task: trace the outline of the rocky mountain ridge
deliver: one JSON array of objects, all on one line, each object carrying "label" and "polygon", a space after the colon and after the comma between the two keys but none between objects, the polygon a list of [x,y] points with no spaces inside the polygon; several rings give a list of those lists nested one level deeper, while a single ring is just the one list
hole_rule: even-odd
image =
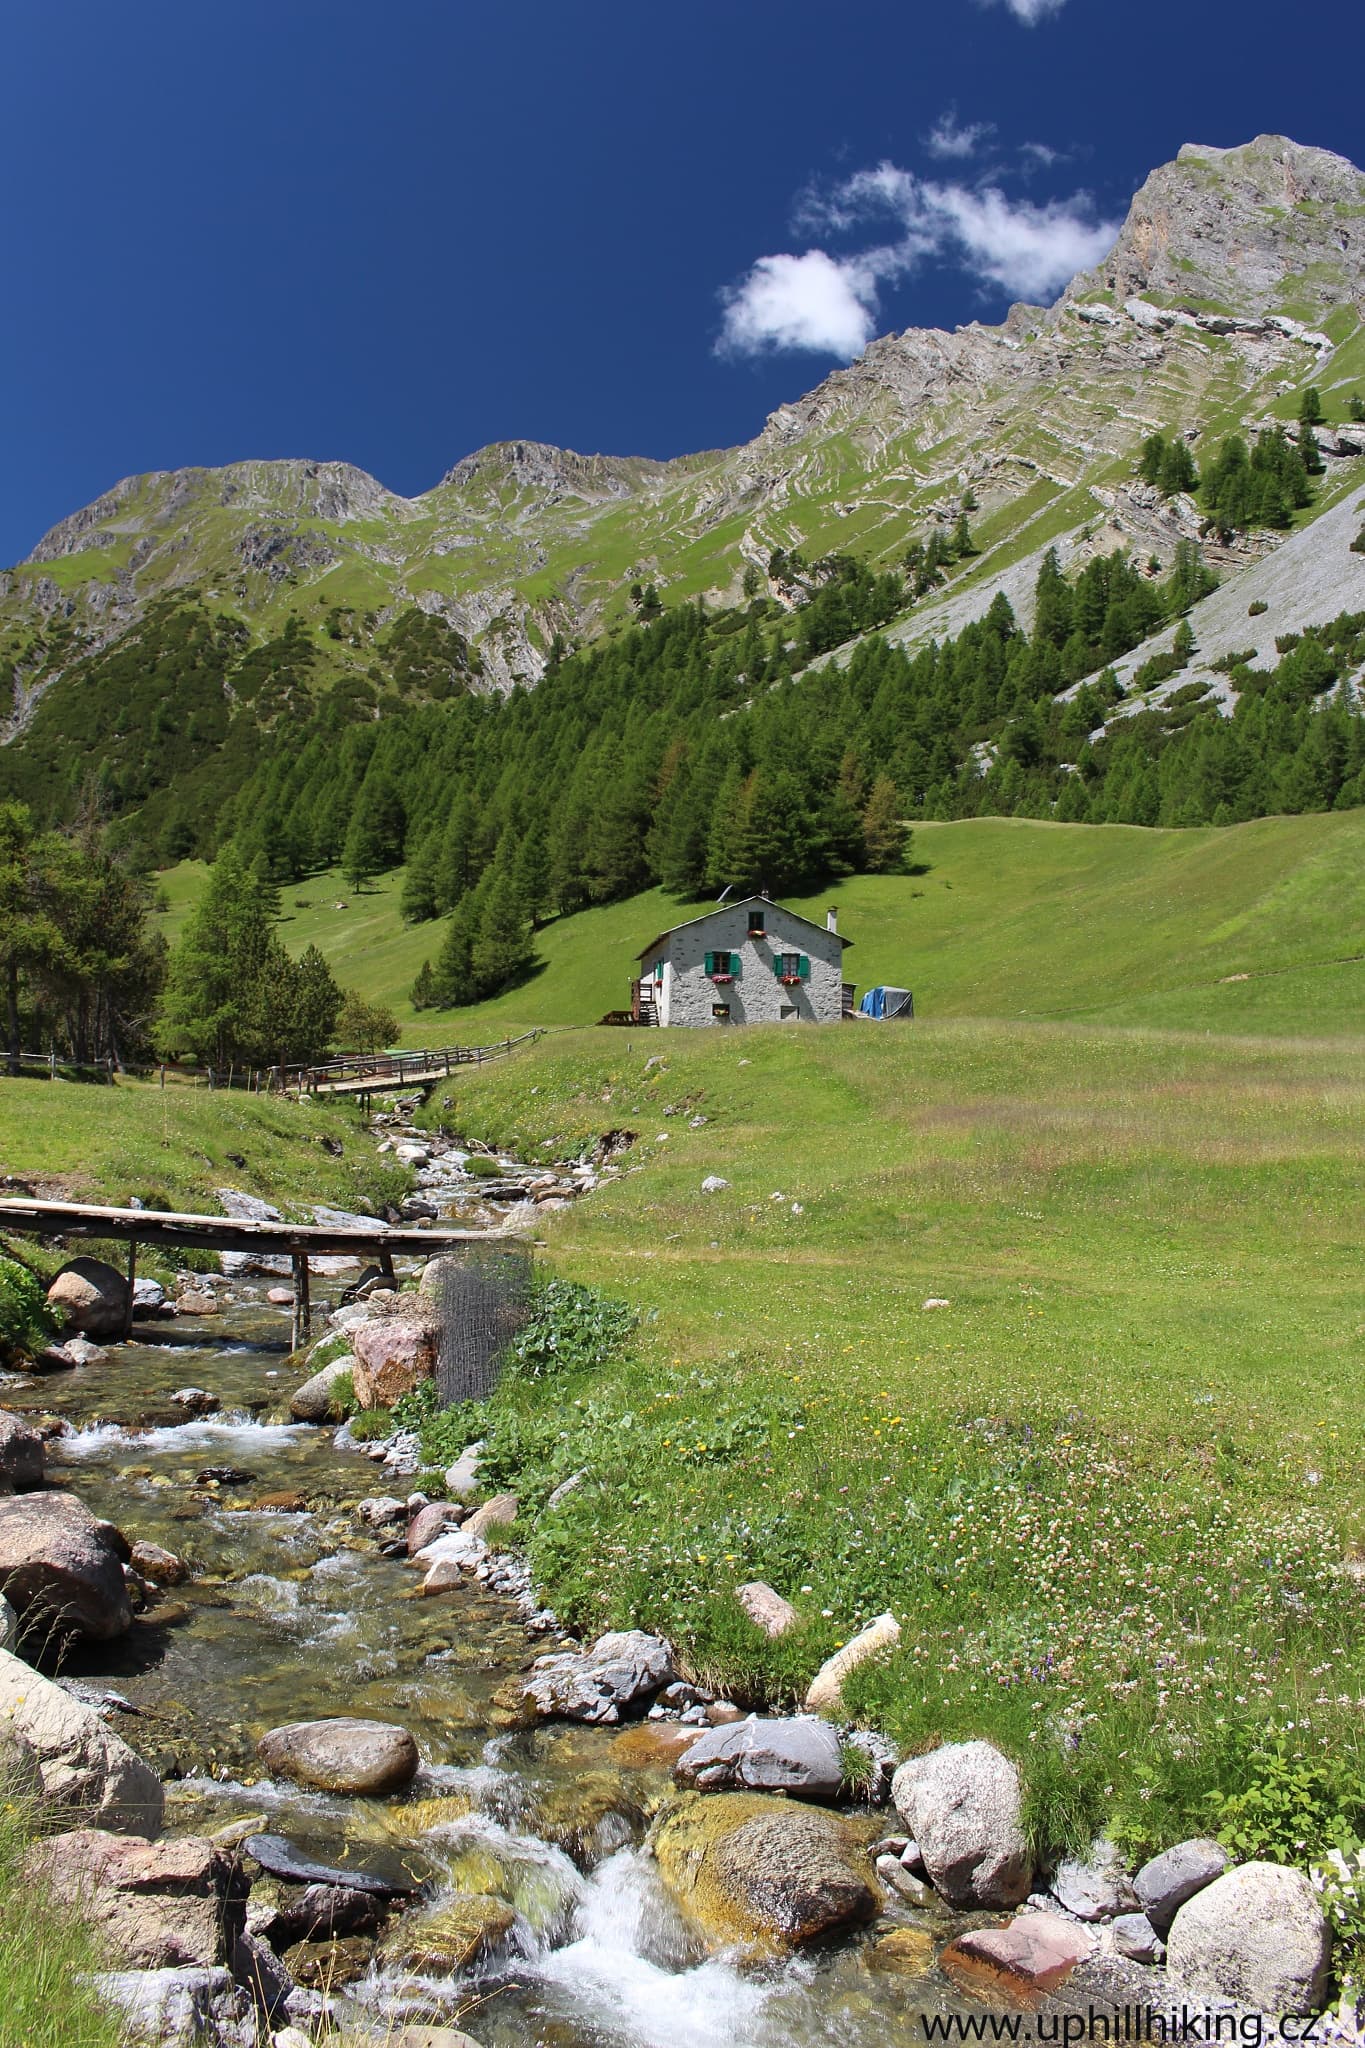
[{"label": "rocky mountain ridge", "polygon": [[1271,136],[1234,150],[1189,146],[1145,181],[1109,256],[1046,309],[1016,305],[1003,324],[887,334],[800,399],[778,408],[748,445],[667,461],[582,455],[523,440],[492,445],[456,462],[432,489],[409,500],[348,462],[256,461],[130,477],[60,523],[0,583],[0,658],[10,675],[7,738],[16,739],[77,658],[126,634],[156,599],[186,591],[268,643],[293,619],[316,646],[315,689],[371,671],[377,637],[411,611],[446,623],[476,655],[475,687],[503,690],[539,679],[553,644],[587,640],[627,609],[631,584],[654,582],[665,598],[738,602],[746,569],[765,579],[773,549],[864,554],[879,567],[897,562],[909,538],[969,505],[980,553],[958,584],[919,607],[909,623],[916,635],[969,591],[989,592],[1054,539],[1140,547],[1165,562],[1190,524],[1191,507],[1157,501],[1135,481],[1134,453],[1157,427],[1208,440],[1267,416],[1291,419],[1303,385],[1316,382],[1335,418],[1348,390],[1365,390],[1365,176],[1345,159]]}]

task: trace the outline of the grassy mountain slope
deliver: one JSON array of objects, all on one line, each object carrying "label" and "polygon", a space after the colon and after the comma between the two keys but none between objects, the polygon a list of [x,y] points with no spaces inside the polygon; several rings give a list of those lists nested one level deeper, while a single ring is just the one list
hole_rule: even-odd
[{"label": "grassy mountain slope", "polygon": [[[916,826],[912,853],[922,872],[900,877],[854,876],[793,905],[818,919],[837,901],[842,929],[854,942],[846,968],[861,989],[883,980],[913,987],[921,1017],[1065,1018],[1236,1033],[1323,1034],[1359,1028],[1365,985],[1365,814],[1354,812],[1261,820],[1222,830],[1176,831],[1060,825],[999,818]],[[657,891],[554,922],[538,935],[539,971],[521,987],[486,1003],[454,1011],[413,1013],[406,995],[421,963],[439,944],[441,925],[404,926],[398,917],[401,871],[355,896],[333,872],[286,892],[283,936],[293,952],[316,942],[342,980],[391,1005],[402,1020],[405,1044],[486,1042],[530,1025],[582,1026],[625,1002],[635,955],[657,931],[696,911]],[[202,884],[203,866],[186,862],[164,876],[170,908],[160,922],[173,939]]]},{"label": "grassy mountain slope", "polygon": [[[1059,538],[1075,562],[1122,544],[1163,561],[1198,521],[1190,502],[1164,503],[1134,480],[1134,453],[1156,427],[1198,436],[1201,455],[1229,430],[1295,412],[1301,389],[1316,383],[1333,422],[1365,385],[1364,177],[1343,159],[1267,136],[1236,152],[1187,150],[1148,179],[1106,264],[1076,281],[1052,310],[1016,306],[1003,326],[887,335],[800,400],[779,408],[747,446],[665,462],[582,456],[528,442],[501,443],[458,462],[433,489],[409,501],[345,462],[253,462],[129,478],[54,529],[0,583],[0,733],[47,773],[90,745],[91,658],[144,626],[149,605],[183,597],[232,639],[197,696],[182,689],[183,647],[164,661],[162,743],[229,748],[235,724],[286,731],[318,697],[342,688],[379,712],[404,690],[500,689],[539,678],[554,639],[588,640],[627,611],[630,583],[655,581],[667,600],[737,601],[747,566],[783,604],[798,593],[767,573],[771,550],[846,551],[894,565],[914,533],[954,521],[970,493],[980,556],[959,579],[973,614],[1017,567]],[[427,616],[457,635],[397,686],[392,632]],[[906,624],[913,639],[954,629],[958,584],[919,605]],[[1256,538],[1216,552],[1228,574],[1254,562],[1269,542]],[[117,719],[104,718],[92,735],[118,752]],[[132,722],[153,725],[156,709],[138,704]]]}]

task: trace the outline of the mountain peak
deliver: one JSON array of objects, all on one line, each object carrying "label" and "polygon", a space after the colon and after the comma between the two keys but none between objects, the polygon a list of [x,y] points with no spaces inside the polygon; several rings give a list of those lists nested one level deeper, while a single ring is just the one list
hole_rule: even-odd
[{"label": "mountain peak", "polygon": [[1136,295],[1248,316],[1279,312],[1310,321],[1358,295],[1365,252],[1365,174],[1344,157],[1276,135],[1265,135],[1231,148],[1186,144],[1171,163],[1154,170],[1135,196],[1115,246],[1099,266],[1075,279],[1065,296],[1073,300],[1107,289],[1119,302]]}]

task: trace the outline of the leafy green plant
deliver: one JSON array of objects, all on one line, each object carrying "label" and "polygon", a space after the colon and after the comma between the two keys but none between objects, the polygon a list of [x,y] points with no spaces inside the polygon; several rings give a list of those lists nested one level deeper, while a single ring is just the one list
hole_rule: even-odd
[{"label": "leafy green plant", "polygon": [[1217,1837],[1236,1856],[1299,1864],[1329,1848],[1354,1848],[1365,1825],[1365,1790],[1333,1755],[1311,1752],[1293,1722],[1269,1730],[1247,1760],[1248,1781],[1237,1791],[1209,1793],[1208,1803]]},{"label": "leafy green plant", "polygon": [[42,1349],[55,1333],[56,1322],[48,1308],[43,1290],[35,1276],[16,1261],[0,1256],[0,1361],[7,1363]]},{"label": "leafy green plant", "polygon": [[358,1413],[353,1374],[350,1370],[338,1374],[328,1387],[328,1414],[331,1419],[342,1421],[355,1417]]},{"label": "leafy green plant", "polygon": [[1334,1935],[1334,1966],[1340,1988],[1343,2016],[1365,1993],[1365,1850],[1358,1846],[1348,1849],[1339,1846],[1327,1851],[1323,1859],[1310,1870],[1310,1878]]},{"label": "leafy green plant", "polygon": [[853,1798],[869,1798],[879,1779],[879,1768],[876,1761],[864,1746],[853,1739],[845,1738],[839,1744],[840,1763],[844,1787]]},{"label": "leafy green plant", "polygon": [[575,1283],[555,1279],[537,1287],[529,1319],[508,1347],[508,1368],[520,1378],[534,1380],[555,1374],[603,1366],[636,1325],[636,1312],[627,1305]]},{"label": "leafy green plant", "polygon": [[1264,615],[1268,610],[1267,602],[1260,600],[1255,600],[1248,607],[1248,616],[1255,617]]}]

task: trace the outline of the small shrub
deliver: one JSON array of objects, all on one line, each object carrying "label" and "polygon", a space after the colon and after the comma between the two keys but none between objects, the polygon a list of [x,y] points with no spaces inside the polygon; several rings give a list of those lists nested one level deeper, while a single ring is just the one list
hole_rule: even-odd
[{"label": "small shrub", "polygon": [[1268,604],[1261,600],[1255,600],[1248,607],[1248,617],[1258,617],[1264,615],[1268,610]]},{"label": "small shrub", "polygon": [[352,1372],[347,1371],[338,1375],[328,1388],[328,1413],[330,1418],[338,1422],[349,1420],[358,1413]]},{"label": "small shrub", "polygon": [[1351,551],[1365,556],[1365,525],[1350,544]]},{"label": "small shrub", "polygon": [[843,1786],[852,1798],[870,1799],[880,1777],[879,1765],[866,1748],[853,1738],[842,1739],[839,1746]]},{"label": "small shrub", "polygon": [[1230,651],[1214,659],[1210,664],[1211,669],[1216,673],[1229,674],[1236,668],[1244,666],[1252,662],[1257,654],[1255,649]]},{"label": "small shrub", "polygon": [[43,1289],[33,1274],[15,1261],[0,1256],[0,1361],[8,1363],[41,1350],[55,1334],[56,1321],[48,1307]]},{"label": "small shrub", "polygon": [[1276,636],[1275,646],[1278,653],[1284,655],[1292,651],[1299,643],[1302,637],[1299,633],[1292,633]]},{"label": "small shrub", "polygon": [[1357,1849],[1353,1854],[1337,1848],[1328,1851],[1321,1864],[1314,1864],[1309,1876],[1320,1898],[1322,1909],[1334,1933],[1334,1967],[1341,1992],[1343,2017],[1365,1992],[1365,1850]]}]

